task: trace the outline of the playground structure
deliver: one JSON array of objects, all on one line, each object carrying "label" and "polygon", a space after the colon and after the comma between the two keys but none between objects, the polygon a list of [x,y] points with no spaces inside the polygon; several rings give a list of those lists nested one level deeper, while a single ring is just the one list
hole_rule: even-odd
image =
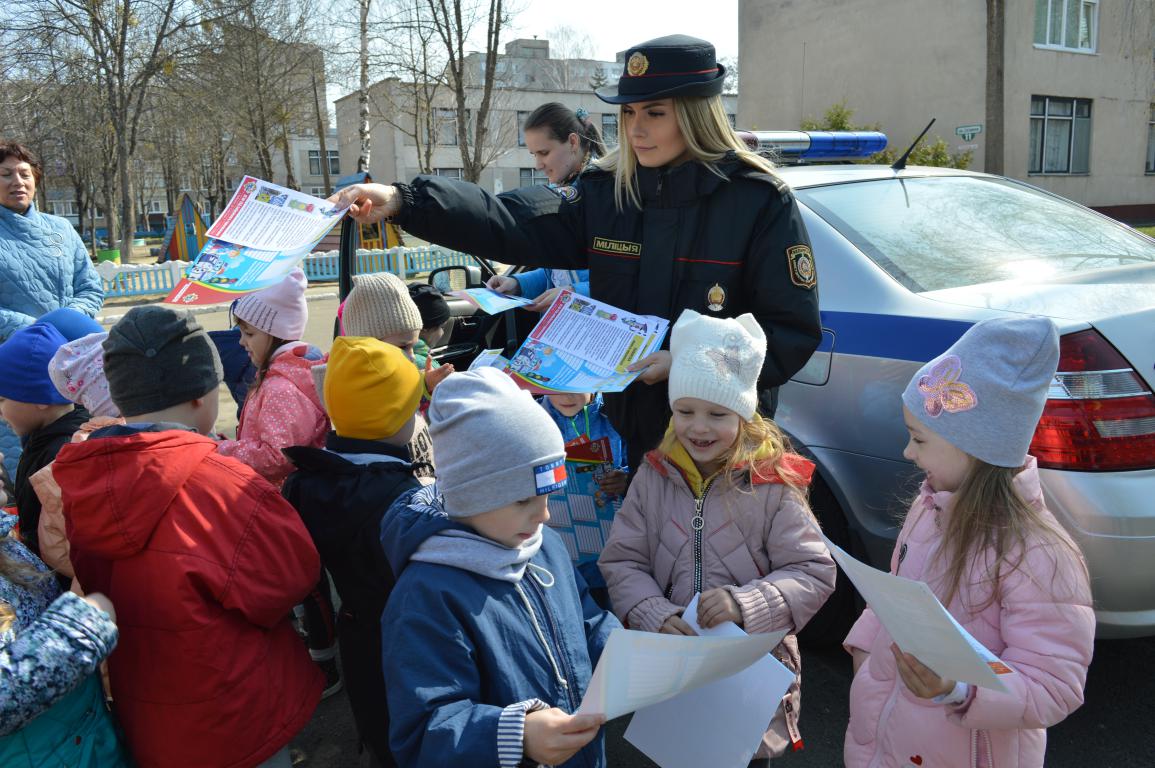
[{"label": "playground structure", "polygon": [[193,201],[188,193],[184,193],[177,208],[177,213],[168,223],[158,262],[191,262],[205,245],[207,225],[198,207]]}]

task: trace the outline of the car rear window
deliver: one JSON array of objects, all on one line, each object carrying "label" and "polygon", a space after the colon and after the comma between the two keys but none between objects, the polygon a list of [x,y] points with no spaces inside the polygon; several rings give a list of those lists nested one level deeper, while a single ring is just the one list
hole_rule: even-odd
[{"label": "car rear window", "polygon": [[899,282],[916,293],[1004,280],[1048,278],[1142,262],[1155,263],[1155,244],[1132,230],[1067,201],[1007,180],[955,176],[877,180],[795,190],[796,196]]}]

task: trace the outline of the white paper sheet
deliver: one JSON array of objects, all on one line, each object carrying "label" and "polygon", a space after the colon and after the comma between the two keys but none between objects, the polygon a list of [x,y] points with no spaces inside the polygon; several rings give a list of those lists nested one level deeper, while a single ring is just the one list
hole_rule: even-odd
[{"label": "white paper sheet", "polygon": [[[636,712],[625,734],[626,739],[662,768],[743,768],[749,763],[761,742],[762,737],[794,678],[794,674],[771,655],[767,654],[742,671]],[[727,622],[709,629],[702,629],[696,621],[698,598],[697,594],[684,611],[683,617],[702,637],[748,637],[735,623]],[[767,636],[776,638],[779,644],[787,632],[781,631]]]},{"label": "white paper sheet", "polygon": [[609,720],[666,700],[680,693],[737,673],[764,656],[781,640],[774,635],[757,635],[745,637],[688,637],[618,629],[614,629],[596,667],[577,714],[604,714]]},{"label": "white paper sheet", "polygon": [[998,677],[1014,672],[958,624],[925,583],[886,573],[860,562],[827,539],[827,544],[835,560],[850,579],[901,650],[914,656],[940,676],[1003,692],[1008,689]]}]

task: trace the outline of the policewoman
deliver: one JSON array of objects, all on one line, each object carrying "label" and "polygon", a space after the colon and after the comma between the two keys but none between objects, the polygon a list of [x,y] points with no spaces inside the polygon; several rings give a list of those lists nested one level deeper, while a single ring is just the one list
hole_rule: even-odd
[{"label": "policewoman", "polygon": [[[617,84],[597,90],[599,99],[619,106],[619,147],[583,173],[572,186],[521,188],[496,197],[475,185],[436,176],[419,176],[409,184],[350,186],[335,199],[353,204],[352,216],[365,223],[388,218],[415,235],[452,248],[507,263],[565,269],[589,268],[590,296],[629,311],[675,320],[687,308],[715,318],[753,313],[767,335],[768,353],[759,381],[761,412],[772,416],[779,387],[804,365],[821,340],[816,270],[806,231],[793,195],[765,159],[747,150],[730,125],[720,97],[725,72],[710,42],[676,34],[646,42],[627,50],[625,69]],[[644,374],[623,393],[605,393],[605,412],[629,446],[629,467],[637,469],[643,454],[658,444],[670,420],[667,388],[670,354],[664,349],[635,364]]]}]

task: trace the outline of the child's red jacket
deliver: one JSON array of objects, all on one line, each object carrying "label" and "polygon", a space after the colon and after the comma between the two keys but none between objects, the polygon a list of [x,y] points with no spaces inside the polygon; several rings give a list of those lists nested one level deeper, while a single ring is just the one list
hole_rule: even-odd
[{"label": "child's red jacket", "polygon": [[104,592],[115,606],[121,641],[109,661],[115,709],[137,763],[142,767],[168,765],[240,768],[257,765],[280,750],[308,722],[320,697],[322,676],[289,622],[290,612],[316,583],[320,569],[318,555],[296,511],[250,468],[218,453],[214,440],[170,424],[145,427],[111,427],[97,432],[86,442],[67,445],[59,454],[53,471],[61,487],[73,566],[85,592]]}]

